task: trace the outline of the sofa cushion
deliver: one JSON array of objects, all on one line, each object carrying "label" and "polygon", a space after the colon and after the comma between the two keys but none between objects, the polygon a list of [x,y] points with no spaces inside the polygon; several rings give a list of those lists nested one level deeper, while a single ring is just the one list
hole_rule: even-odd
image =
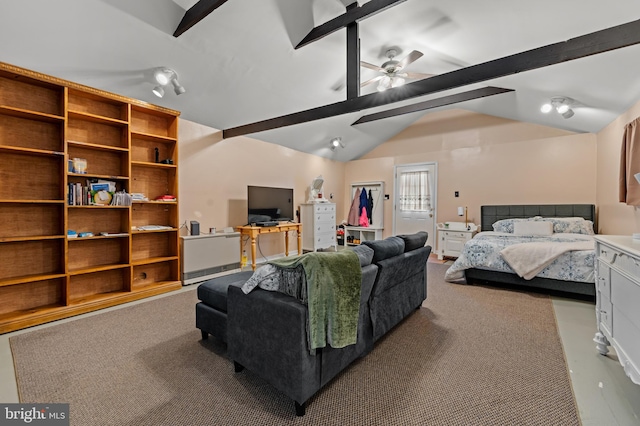
[{"label": "sofa cushion", "polygon": [[348,248],[353,251],[358,255],[360,266],[364,267],[371,264],[373,259],[374,254],[374,250],[366,245],[359,245]]},{"label": "sofa cushion", "polygon": [[425,231],[421,231],[414,234],[398,235],[399,238],[403,239],[405,245],[404,252],[408,252],[424,246],[428,238],[428,233]]},{"label": "sofa cushion", "polygon": [[241,287],[252,275],[254,271],[245,271],[237,273],[218,277],[205,281],[198,286],[197,291],[198,299],[210,306],[223,312],[227,312],[227,292],[230,285]]},{"label": "sofa cushion", "polygon": [[374,253],[373,258],[373,263],[377,263],[382,260],[404,253],[404,241],[400,238],[396,236],[392,236],[383,240],[363,241],[362,244],[368,246],[373,249]]}]

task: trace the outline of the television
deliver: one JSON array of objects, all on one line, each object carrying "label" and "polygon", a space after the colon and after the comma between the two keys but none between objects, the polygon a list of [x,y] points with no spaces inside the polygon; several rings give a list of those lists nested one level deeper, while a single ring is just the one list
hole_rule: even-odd
[{"label": "television", "polygon": [[248,186],[247,195],[248,217],[248,224],[262,224],[270,222],[275,222],[292,221],[294,216],[293,195],[293,189],[287,188],[264,187],[258,186]]}]

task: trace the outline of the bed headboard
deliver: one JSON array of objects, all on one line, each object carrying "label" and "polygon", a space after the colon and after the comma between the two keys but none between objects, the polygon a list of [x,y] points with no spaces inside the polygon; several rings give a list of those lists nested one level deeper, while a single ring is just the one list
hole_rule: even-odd
[{"label": "bed headboard", "polygon": [[547,204],[543,205],[495,205],[481,206],[481,231],[493,231],[492,224],[499,220],[514,218],[525,218],[537,216],[552,217],[582,217],[594,223],[594,230],[597,230],[595,205],[591,204]]}]

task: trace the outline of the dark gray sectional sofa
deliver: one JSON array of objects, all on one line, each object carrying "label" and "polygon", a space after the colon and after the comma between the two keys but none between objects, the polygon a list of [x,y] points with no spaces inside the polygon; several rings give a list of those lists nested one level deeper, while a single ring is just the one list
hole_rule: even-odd
[{"label": "dark gray sectional sofa", "polygon": [[340,348],[325,347],[310,353],[307,336],[307,306],[295,298],[278,292],[267,291],[257,288],[247,295],[239,288],[251,275],[251,271],[211,280],[198,286],[198,295],[201,301],[196,307],[197,327],[201,329],[204,339],[209,333],[227,341],[228,355],[234,362],[236,372],[246,368],[264,379],[295,401],[296,415],[304,415],[306,401],[356,359],[365,355],[373,349],[374,343],[412,312],[419,308],[427,296],[426,277],[426,263],[432,247],[425,245],[427,234],[422,232],[411,235],[390,237],[384,240],[364,242],[358,249],[362,272],[360,307],[356,344]]}]

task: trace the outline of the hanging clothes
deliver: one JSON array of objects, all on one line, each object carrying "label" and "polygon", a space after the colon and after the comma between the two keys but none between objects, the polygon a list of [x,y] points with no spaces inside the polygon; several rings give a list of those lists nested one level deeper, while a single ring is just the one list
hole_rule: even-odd
[{"label": "hanging clothes", "polygon": [[640,172],[640,118],[636,118],[625,126],[621,149],[619,187],[619,201],[634,206],[640,206],[640,184],[633,176]]},{"label": "hanging clothes", "polygon": [[363,187],[360,195],[359,214],[361,214],[363,207],[366,211],[368,204],[368,200],[367,191],[365,187]]},{"label": "hanging clothes", "polygon": [[373,199],[371,189],[369,189],[368,194],[367,214],[369,220],[369,224],[373,224],[372,220],[373,204]]},{"label": "hanging clothes", "polygon": [[357,188],[355,195],[352,201],[347,221],[347,224],[353,226],[358,226],[359,222],[360,210],[359,205],[360,207],[360,195],[361,191],[360,188]]},{"label": "hanging clothes", "polygon": [[363,205],[362,210],[360,217],[359,225],[362,227],[368,227],[369,225],[369,220],[367,216],[367,213],[366,206],[364,206]]}]

